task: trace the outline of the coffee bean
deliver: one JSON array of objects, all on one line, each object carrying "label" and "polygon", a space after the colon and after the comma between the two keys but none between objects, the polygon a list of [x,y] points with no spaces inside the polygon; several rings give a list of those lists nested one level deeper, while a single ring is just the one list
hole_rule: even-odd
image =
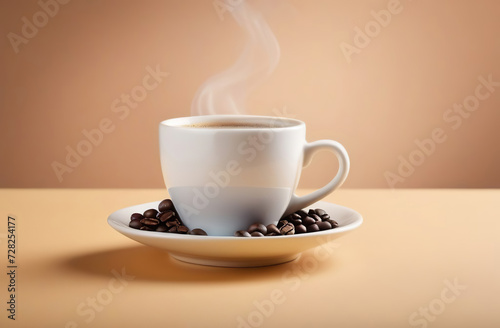
[{"label": "coffee bean", "polygon": [[326,214],[327,214],[326,211],[325,211],[322,209],[315,209],[315,213],[319,216],[321,217]]},{"label": "coffee bean", "polygon": [[316,214],[315,210],[313,209],[309,209],[308,214],[310,216],[314,214]]},{"label": "coffee bean", "polygon": [[262,237],[265,235],[259,231],[255,231],[250,234],[252,237]]},{"label": "coffee bean", "polygon": [[331,224],[329,222],[325,221],[321,221],[316,223],[320,230],[327,230],[332,228]]},{"label": "coffee bean", "polygon": [[156,231],[161,232],[167,232],[168,230],[168,228],[164,225],[159,225],[156,229]]},{"label": "coffee bean", "polygon": [[129,224],[129,227],[136,229],[140,229],[142,226],[142,224],[139,219],[138,221],[137,219],[135,220],[131,220]]},{"label": "coffee bean", "polygon": [[277,236],[281,234],[273,232],[271,233],[269,233],[264,236]]},{"label": "coffee bean", "polygon": [[144,216],[142,214],[138,213],[133,213],[131,216],[131,220],[140,220],[144,218]]},{"label": "coffee bean", "polygon": [[171,227],[168,227],[168,232],[171,233],[177,233],[178,228],[179,227],[175,225]]},{"label": "coffee bean", "polygon": [[290,222],[285,219],[280,219],[280,220],[277,225],[278,228],[280,228],[284,225],[288,223],[288,222]]},{"label": "coffee bean", "polygon": [[331,224],[332,228],[337,228],[339,226],[338,222],[332,219],[330,219],[326,222],[329,222]]},{"label": "coffee bean", "polygon": [[147,210],[143,213],[144,217],[149,218],[155,218],[158,213],[159,212],[155,209],[149,209]]},{"label": "coffee bean", "polygon": [[159,225],[159,220],[152,218],[146,218],[141,220],[140,219],[140,223],[144,224],[145,225],[155,227]]},{"label": "coffee bean", "polygon": [[293,224],[291,223],[287,223],[281,227],[280,230],[280,234],[283,235],[293,235],[295,232],[295,228]]},{"label": "coffee bean", "polygon": [[267,232],[266,235],[268,235],[272,233],[279,234],[280,232],[280,231],[275,224],[269,224],[266,228]]},{"label": "coffee bean", "polygon": [[312,224],[308,226],[307,227],[307,232],[315,232],[320,230],[317,224],[315,223],[313,224]]},{"label": "coffee bean", "polygon": [[204,230],[199,228],[196,228],[188,232],[191,235],[205,235],[206,237],[207,233]]},{"label": "coffee bean", "polygon": [[239,237],[251,237],[250,233],[248,231],[242,230],[240,230],[235,232],[234,236]]},{"label": "coffee bean", "polygon": [[184,225],[180,225],[179,227],[178,225],[177,232],[181,234],[185,234],[188,233],[189,229],[185,226]]},{"label": "coffee bean", "polygon": [[329,220],[330,219],[330,215],[326,214],[325,215],[321,215],[322,220],[325,221]]},{"label": "coffee bean", "polygon": [[320,222],[323,221],[319,215],[315,214],[311,215],[311,216],[316,222]]},{"label": "coffee bean", "polygon": [[158,210],[161,212],[167,212],[165,211],[170,210],[174,209],[174,207],[173,203],[170,199],[166,199],[162,201],[161,201],[158,206]]},{"label": "coffee bean", "polygon": [[308,216],[307,212],[303,210],[298,210],[300,211],[294,212],[298,214],[303,218],[307,216]]},{"label": "coffee bean", "polygon": [[306,226],[305,226],[301,224],[297,226],[295,226],[295,233],[298,234],[306,233],[307,231],[307,230]]},{"label": "coffee bean", "polygon": [[141,229],[140,230],[152,231],[156,230],[154,228],[147,226],[143,226],[139,228]]},{"label": "coffee bean", "polygon": [[299,219],[302,219],[302,216],[297,213],[293,213],[290,215],[291,219],[292,220],[297,219],[301,220]]},{"label": "coffee bean", "polygon": [[182,223],[176,218],[172,220],[166,222],[166,226],[170,228],[171,227],[176,226],[180,226]]},{"label": "coffee bean", "polygon": [[311,216],[307,216],[302,219],[302,223],[306,226],[308,226],[315,223],[316,222]]},{"label": "coffee bean", "polygon": [[297,226],[302,224],[302,219],[294,219],[290,222],[295,226]]},{"label": "coffee bean", "polygon": [[175,212],[171,211],[172,210],[168,210],[166,211],[158,214],[159,218],[158,218],[161,222],[165,222],[170,219],[174,217],[175,216]]},{"label": "coffee bean", "polygon": [[260,234],[265,234],[267,233],[267,229],[266,226],[260,223],[254,223],[248,227],[247,231],[251,234],[256,231],[262,233]]}]

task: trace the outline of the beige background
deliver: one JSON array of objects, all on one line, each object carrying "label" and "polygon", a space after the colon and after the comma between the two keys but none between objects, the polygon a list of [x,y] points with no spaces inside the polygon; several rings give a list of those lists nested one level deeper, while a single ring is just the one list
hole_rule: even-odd
[{"label": "beige background", "polygon": [[[191,101],[197,89],[207,78],[229,66],[238,56],[244,43],[242,32],[227,13],[221,21],[211,1],[75,1],[60,6],[56,14],[15,52],[8,38],[10,32],[22,36],[23,16],[31,22],[41,9],[37,1],[2,1],[0,16],[1,53],[0,106],[1,187],[159,187],[163,185],[159,163],[157,133],[158,122],[168,118],[189,115]],[[400,155],[406,158],[416,149],[415,140],[429,138],[434,128],[442,128],[448,138],[410,175],[395,187],[500,187],[499,119],[500,91],[495,92],[455,130],[442,118],[445,111],[474,93],[479,77],[491,74],[494,81],[500,81],[500,19],[500,2],[493,0],[401,1],[402,11],[348,63],[339,46],[344,42],[353,44],[356,27],[363,27],[373,19],[370,12],[388,8],[388,1],[257,1],[250,1],[266,18],[280,43],[282,57],[276,71],[248,100],[248,114],[275,115],[275,109],[307,122],[309,140],[324,138],[336,139],[345,145],[351,155],[352,169],[346,187],[389,187],[383,173],[389,171],[397,173]],[[104,117],[109,119],[115,127],[71,173],[65,173],[60,183],[50,165],[55,161],[64,163],[68,145],[73,148],[84,139],[82,131],[96,128]],[[123,121],[111,109],[113,101],[142,83],[147,65],[170,73]],[[335,163],[331,155],[321,153],[303,175],[302,187],[318,187],[330,177],[326,169]]]}]

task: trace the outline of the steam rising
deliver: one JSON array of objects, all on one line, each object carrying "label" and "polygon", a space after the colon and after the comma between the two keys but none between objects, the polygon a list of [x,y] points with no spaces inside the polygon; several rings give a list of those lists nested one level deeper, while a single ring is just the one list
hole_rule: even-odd
[{"label": "steam rising", "polygon": [[280,51],[278,43],[274,35],[262,16],[248,5],[245,1],[241,1],[231,12],[234,18],[246,33],[247,41],[244,50],[232,67],[208,79],[198,90],[192,102],[191,115],[228,114],[241,114],[245,108],[245,100],[248,93],[270,75],[277,65],[280,57]]}]

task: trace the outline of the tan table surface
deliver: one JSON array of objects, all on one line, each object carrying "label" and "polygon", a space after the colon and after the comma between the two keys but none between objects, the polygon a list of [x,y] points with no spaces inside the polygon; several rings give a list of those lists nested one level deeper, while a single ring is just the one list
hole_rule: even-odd
[{"label": "tan table surface", "polygon": [[[7,273],[7,215],[15,216],[17,224],[16,321],[7,319],[8,275],[1,274],[0,291],[2,308],[0,327],[311,327],[500,327],[500,190],[339,190],[325,200],[355,209],[363,215],[364,223],[360,228],[328,244],[331,255],[318,257],[313,250],[303,253],[299,260],[278,266],[244,269],[204,267],[177,262],[161,251],[141,245],[119,234],[106,224],[106,218],[112,212],[123,207],[162,199],[168,196],[165,190],[63,189],[0,189],[2,269]],[[126,273],[120,280],[114,277]]]}]

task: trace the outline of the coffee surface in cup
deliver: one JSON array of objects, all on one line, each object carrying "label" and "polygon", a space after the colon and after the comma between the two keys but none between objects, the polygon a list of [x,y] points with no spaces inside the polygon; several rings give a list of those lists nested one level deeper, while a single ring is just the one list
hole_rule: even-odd
[{"label": "coffee surface in cup", "polygon": [[182,127],[195,128],[214,128],[218,129],[231,128],[273,128],[278,127],[272,124],[260,123],[238,122],[202,122],[204,123],[199,123],[186,125],[182,125]]}]

